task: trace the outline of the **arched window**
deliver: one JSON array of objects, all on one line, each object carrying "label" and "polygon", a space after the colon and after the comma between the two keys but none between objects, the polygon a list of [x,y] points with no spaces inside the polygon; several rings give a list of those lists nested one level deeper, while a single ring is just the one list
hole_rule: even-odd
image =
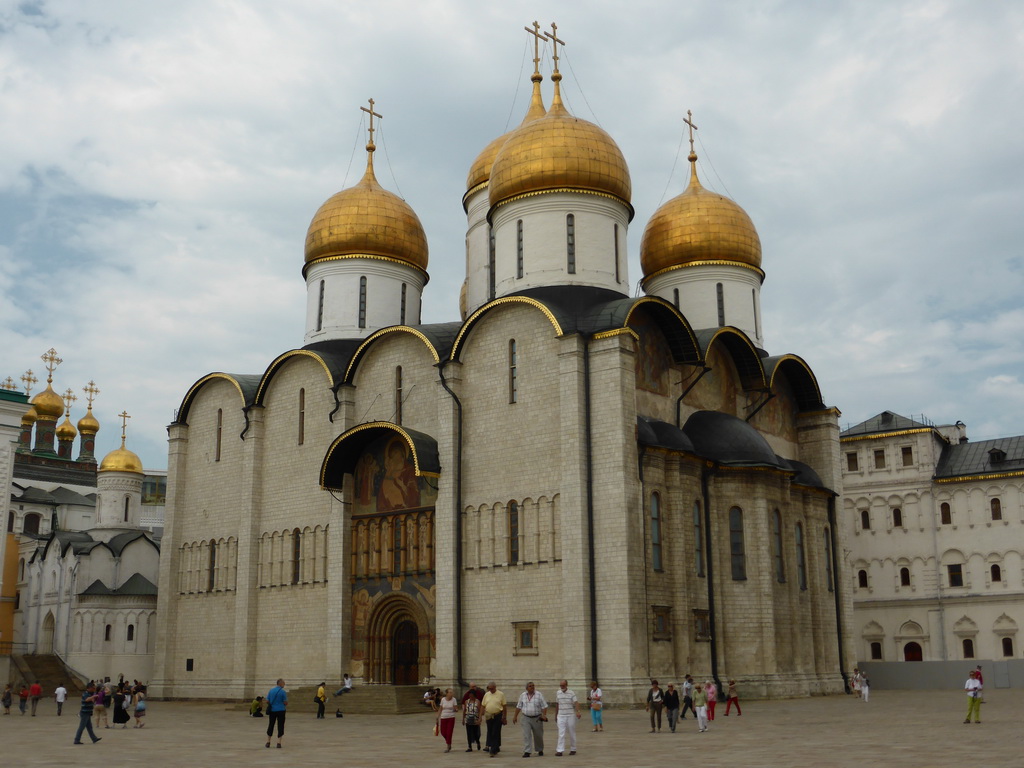
[{"label": "arched window", "polygon": [[298,424],[297,445],[304,445],[304,430],[305,408],[305,392],[304,388],[300,388],[298,395]]},{"label": "arched window", "polygon": [[905,567],[901,567],[899,572],[900,578],[900,586],[911,586],[911,576],[909,568]]},{"label": "arched window", "polygon": [[861,526],[862,530],[870,530],[870,516],[869,511],[865,509],[866,510],[861,510]]},{"label": "arched window", "polygon": [[496,290],[496,278],[495,274],[496,262],[496,243],[493,229],[489,224],[488,229],[489,238],[488,253],[488,297],[491,301],[495,298]]},{"label": "arched window", "polygon": [[971,659],[975,658],[975,653],[973,639],[969,638],[965,638],[962,642],[963,658],[966,659]]},{"label": "arched window", "polygon": [[318,307],[316,328],[317,332],[322,330],[325,293],[325,281],[321,280],[319,283],[319,288]]},{"label": "arched window", "polygon": [[392,569],[395,576],[399,575],[403,572],[402,565],[403,537],[405,527],[401,518],[396,518],[392,528]]},{"label": "arched window", "polygon": [[695,544],[695,559],[696,575],[702,578],[705,574],[704,569],[704,547],[703,522],[701,506],[699,501],[695,501],[693,509],[693,525]]},{"label": "arched window", "polygon": [[1002,652],[1004,657],[1014,657],[1013,640],[1011,637],[1003,637],[1001,641],[1002,648]]},{"label": "arched window", "polygon": [[402,408],[403,402],[403,385],[402,366],[397,366],[395,370],[395,390],[394,399],[395,405],[394,409],[395,415],[395,423],[401,426],[403,413]]},{"label": "arched window", "polygon": [[902,528],[903,526],[902,510],[899,508],[892,508],[892,523],[894,528]]},{"label": "arched window", "polygon": [[942,525],[951,525],[951,508],[949,504],[945,502],[940,505],[940,517]]},{"label": "arched window", "polygon": [[875,641],[870,643],[870,655],[872,660],[882,660],[883,657],[882,652],[882,646],[881,642]]},{"label": "arched window", "polygon": [[808,586],[803,532],[802,523],[797,523],[795,527],[795,541],[797,562],[798,578],[798,585],[801,590],[806,590]]},{"label": "arched window", "polygon": [[360,279],[358,311],[358,327],[361,329],[366,328],[367,302],[367,278],[361,275]]},{"label": "arched window", "polygon": [[216,582],[217,554],[217,542],[211,538],[209,545],[208,571],[207,586],[207,591],[211,592],[215,590]]},{"label": "arched window", "polygon": [[291,564],[292,568],[291,581],[293,585],[300,583],[301,577],[302,553],[302,535],[299,528],[295,528],[292,532],[292,551]]},{"label": "arched window", "polygon": [[570,274],[576,274],[576,251],[575,246],[576,242],[575,223],[575,218],[573,214],[566,215],[566,235],[567,257],[567,272]]},{"label": "arched window", "polygon": [[112,625],[106,624],[104,632],[104,641],[110,642],[112,638]]},{"label": "arched window", "polygon": [[994,583],[998,583],[1002,581],[1001,574],[1001,569],[1000,565],[996,564],[992,564],[990,568],[991,582]]},{"label": "arched window", "polygon": [[621,281],[620,257],[619,244],[619,226],[616,222],[614,225],[613,237],[614,247],[615,273],[615,279],[617,283]]},{"label": "arched window", "polygon": [[135,632],[135,628],[133,624],[129,624],[127,627],[126,640],[130,642],[134,640]]},{"label": "arched window", "polygon": [[222,409],[218,409],[217,412],[216,423],[215,446],[215,461],[221,461],[223,418],[223,413]]},{"label": "arched window", "polygon": [[516,403],[518,399],[517,364],[517,348],[516,341],[513,339],[509,341],[508,365],[509,371],[509,403]]},{"label": "arched window", "polygon": [[785,582],[784,560],[783,553],[781,512],[777,509],[772,512],[772,530],[773,552],[776,579],[780,584]]},{"label": "arched window", "polygon": [[651,536],[652,556],[652,566],[656,572],[663,570],[662,553],[662,534],[661,521],[660,498],[659,493],[652,493],[650,503]]},{"label": "arched window", "polygon": [[406,322],[407,306],[407,284],[402,282],[401,287],[400,321],[403,326]]},{"label": "arched window", "polygon": [[28,514],[24,516],[23,525],[23,532],[27,534],[38,534],[40,525],[41,516],[36,514]]},{"label": "arched window", "polygon": [[990,499],[991,519],[994,521],[998,521],[1002,520],[1001,505],[1000,499],[996,498]]},{"label": "arched window", "polygon": [[729,514],[730,535],[731,570],[733,580],[746,580],[745,561],[745,551],[743,525],[743,511],[737,507],[732,507]]},{"label": "arched window", "polygon": [[867,570],[862,569],[858,571],[858,587],[862,589],[868,589],[868,575]]},{"label": "arched window", "polygon": [[909,662],[919,662],[923,660],[923,652],[921,646],[916,642],[908,642],[904,647],[904,661]]},{"label": "arched window", "polygon": [[716,288],[717,299],[718,321],[718,326],[725,326],[725,320],[724,291],[722,283],[717,283]]},{"label": "arched window", "polygon": [[130,497],[125,495],[124,499],[123,520],[126,524],[129,520],[130,506]]},{"label": "arched window", "polygon": [[508,525],[509,547],[509,564],[518,564],[520,554],[519,547],[520,536],[519,523],[519,509],[516,501],[511,501],[508,506]]},{"label": "arched window", "polygon": [[834,586],[832,564],[832,546],[830,529],[826,527],[823,532],[824,538],[824,563],[826,578],[827,588],[829,592],[834,592]]},{"label": "arched window", "polygon": [[524,277],[524,241],[523,220],[517,220],[517,259],[516,276],[520,279]]}]

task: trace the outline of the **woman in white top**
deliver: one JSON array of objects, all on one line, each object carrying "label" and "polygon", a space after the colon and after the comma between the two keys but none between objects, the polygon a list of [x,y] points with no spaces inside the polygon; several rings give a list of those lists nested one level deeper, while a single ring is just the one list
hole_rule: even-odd
[{"label": "woman in white top", "polygon": [[444,737],[447,746],[445,752],[450,752],[455,720],[459,702],[454,696],[452,688],[447,688],[444,696],[438,703],[438,708],[437,723],[439,727],[439,733]]},{"label": "woman in white top", "polygon": [[603,710],[603,694],[596,681],[591,681],[590,688],[587,697],[589,703],[593,727],[593,732],[598,732],[603,731],[603,722],[602,718]]}]

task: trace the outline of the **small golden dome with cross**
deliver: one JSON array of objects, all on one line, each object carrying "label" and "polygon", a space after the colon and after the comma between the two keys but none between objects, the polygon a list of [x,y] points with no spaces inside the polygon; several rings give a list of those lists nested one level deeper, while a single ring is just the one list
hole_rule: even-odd
[{"label": "small golden dome with cross", "polygon": [[108,453],[99,464],[98,472],[125,472],[139,474],[144,474],[141,460],[135,453],[127,449],[125,444],[127,420],[132,417],[124,410],[119,416],[122,420],[122,431],[120,447]]},{"label": "small golden dome with cross", "polygon": [[58,393],[53,390],[50,382],[48,381],[46,389],[42,392],[33,397],[31,402],[39,418],[46,420],[55,420],[64,414],[65,407],[64,402]]}]

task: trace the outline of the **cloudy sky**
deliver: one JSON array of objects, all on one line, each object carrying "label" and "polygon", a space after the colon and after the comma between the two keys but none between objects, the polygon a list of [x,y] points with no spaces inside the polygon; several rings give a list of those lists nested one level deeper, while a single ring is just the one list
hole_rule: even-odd
[{"label": "cloudy sky", "polygon": [[[805,357],[846,427],[886,409],[943,423],[965,420],[972,440],[1024,433],[1024,262],[1024,4],[1005,2],[738,1],[525,3],[460,0],[380,0],[376,2],[180,0],[171,3],[59,0],[0,1],[0,379],[43,369],[39,356],[52,345],[64,359],[54,381],[58,391],[98,383],[99,455],[117,446],[119,411],[132,413],[128,444],[153,468],[166,467],[166,428],[189,385],[210,370],[259,374],[278,353],[302,345],[305,295],[301,271],[305,230],[322,201],[358,180],[364,166],[362,106],[372,96],[383,118],[377,177],[416,209],[429,238],[431,279],[424,297],[424,322],[455,320],[464,267],[464,176],[478,152],[525,113],[532,54],[523,25],[555,21],[565,42],[564,93],[574,114],[602,125],[618,142],[631,168],[636,216],[630,231],[630,276],[639,280],[638,244],[645,223],[660,203],[682,190],[686,180],[682,117],[693,110],[704,185],[733,198],[749,212],[761,236],[767,277],[761,294],[767,348]],[[84,412],[82,397],[71,414],[75,422]]]}]

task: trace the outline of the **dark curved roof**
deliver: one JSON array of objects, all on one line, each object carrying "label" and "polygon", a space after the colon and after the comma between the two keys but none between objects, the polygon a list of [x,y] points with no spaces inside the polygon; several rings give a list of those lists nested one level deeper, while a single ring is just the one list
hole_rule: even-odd
[{"label": "dark curved roof", "polygon": [[806,362],[798,356],[790,354],[778,356],[772,356],[763,360],[765,375],[771,388],[775,390],[775,377],[780,374],[785,375],[790,384],[797,402],[797,406],[801,411],[820,410],[825,408],[819,387],[815,376]]},{"label": "dark curved roof", "polygon": [[106,586],[101,580],[97,579],[79,594],[83,596],[156,596],[158,591],[155,585],[139,573],[135,573],[119,587],[112,589]]},{"label": "dark curved roof", "polygon": [[262,376],[255,374],[233,374],[221,372],[213,372],[196,381],[185,395],[179,408],[174,423],[187,425],[188,415],[192,404],[199,391],[210,382],[216,380],[226,380],[234,385],[240,396],[240,407],[245,408],[252,403],[259,386]]},{"label": "dark curved roof", "polygon": [[18,500],[24,503],[50,504],[50,505],[58,503],[52,494],[44,490],[34,486],[27,486],[18,498]]},{"label": "dark curved roof", "polygon": [[764,437],[746,422],[733,415],[714,411],[697,411],[688,418],[682,430],[690,439],[697,454],[725,465],[738,466],[760,466],[783,468],[774,452]]},{"label": "dark curved roof", "polygon": [[677,427],[664,421],[637,416],[638,444],[694,454],[696,453],[693,443],[685,433]]},{"label": "dark curved roof", "polygon": [[388,422],[370,422],[351,428],[334,440],[325,455],[320,472],[320,484],[322,488],[330,490],[341,490],[344,475],[353,473],[357,460],[364,451],[367,445],[385,434],[397,434],[403,437],[411,452],[417,476],[438,476],[441,470],[437,442],[433,437],[424,433]]},{"label": "dark curved roof", "polygon": [[98,544],[88,533],[79,531],[67,531],[59,530],[52,533],[41,548],[41,556],[45,557],[50,547],[55,544],[59,547],[61,556],[65,555],[70,547],[76,553],[87,551]]},{"label": "dark curved roof", "polygon": [[140,539],[144,539],[155,547],[159,552],[159,546],[150,538],[146,532],[140,531],[132,531],[115,535],[105,544],[116,557],[120,557],[125,547],[129,544]]},{"label": "dark curved roof", "polygon": [[327,341],[307,345],[299,349],[293,349],[279,355],[270,363],[261,377],[254,397],[251,401],[251,405],[262,405],[265,399],[268,384],[287,361],[297,357],[305,357],[314,359],[321,365],[329,388],[335,391],[340,384],[349,360],[359,341],[351,339]]},{"label": "dark curved roof", "polygon": [[456,339],[463,325],[460,321],[412,326],[408,325],[389,326],[374,332],[364,340],[360,340],[350,359],[343,377],[344,383],[351,383],[360,362],[377,340],[395,333],[405,333],[413,335],[422,340],[430,351],[436,364],[448,359]]},{"label": "dark curved roof", "polygon": [[787,463],[795,472],[792,482],[799,485],[827,490],[830,490],[823,482],[815,470],[808,465],[802,462],[793,459],[787,460],[777,457],[782,461]]},{"label": "dark curved roof", "polygon": [[768,382],[759,352],[750,339],[740,329],[730,326],[708,329],[699,329],[695,331],[701,350],[701,359],[706,361],[711,347],[715,344],[721,344],[725,346],[737,369],[741,384],[745,390],[766,389]]}]

